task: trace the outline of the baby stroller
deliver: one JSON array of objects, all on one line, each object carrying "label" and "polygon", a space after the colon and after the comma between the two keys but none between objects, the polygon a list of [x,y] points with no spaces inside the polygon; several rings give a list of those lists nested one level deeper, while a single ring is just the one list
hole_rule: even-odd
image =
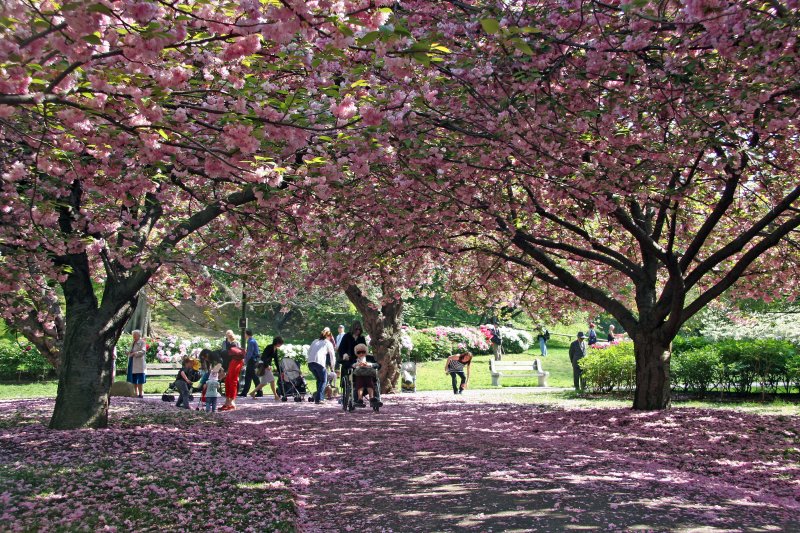
[{"label": "baby stroller", "polygon": [[281,397],[282,401],[287,402],[287,395],[292,395],[295,402],[302,402],[307,391],[306,383],[296,362],[292,359],[288,357],[284,357],[278,364],[279,368],[278,391]]}]

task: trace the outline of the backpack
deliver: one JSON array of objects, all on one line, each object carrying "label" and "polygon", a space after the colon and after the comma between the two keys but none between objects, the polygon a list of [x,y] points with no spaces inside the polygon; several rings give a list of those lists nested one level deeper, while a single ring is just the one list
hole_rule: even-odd
[{"label": "backpack", "polygon": [[234,346],[228,349],[228,354],[231,359],[240,361],[244,360],[245,355],[245,351],[238,347]]}]

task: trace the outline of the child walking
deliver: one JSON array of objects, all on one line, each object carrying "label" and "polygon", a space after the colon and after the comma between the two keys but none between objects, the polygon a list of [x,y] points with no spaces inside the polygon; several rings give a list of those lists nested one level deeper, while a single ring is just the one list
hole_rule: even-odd
[{"label": "child walking", "polygon": [[205,408],[206,412],[216,412],[217,408],[217,399],[219,396],[219,381],[216,379],[210,379],[206,382],[205,397]]}]

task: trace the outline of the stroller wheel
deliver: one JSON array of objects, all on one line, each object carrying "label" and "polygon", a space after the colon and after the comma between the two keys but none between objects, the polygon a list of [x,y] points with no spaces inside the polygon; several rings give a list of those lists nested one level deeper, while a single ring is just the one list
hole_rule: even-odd
[{"label": "stroller wheel", "polygon": [[282,402],[287,402],[288,400],[286,396],[283,396],[281,399]]},{"label": "stroller wheel", "polygon": [[295,402],[302,402],[302,398],[299,396],[295,396],[294,399]]}]

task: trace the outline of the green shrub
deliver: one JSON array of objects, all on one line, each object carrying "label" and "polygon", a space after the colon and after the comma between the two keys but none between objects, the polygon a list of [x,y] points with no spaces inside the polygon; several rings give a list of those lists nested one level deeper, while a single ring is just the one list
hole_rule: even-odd
[{"label": "green shrub", "polygon": [[796,352],[787,358],[786,369],[786,382],[787,392],[790,392],[792,386],[796,387],[800,390],[800,353]]},{"label": "green shrub", "polygon": [[615,389],[632,389],[635,383],[635,359],[633,347],[633,343],[626,342],[604,349],[592,349],[588,350],[587,356],[580,360],[579,364],[582,370],[588,388],[596,392],[609,392]]},{"label": "green shrub", "polygon": [[712,345],[705,346],[678,353],[673,353],[671,364],[671,378],[673,386],[682,385],[684,390],[704,394],[715,384],[722,375],[722,361],[716,348]]},{"label": "green shrub", "polygon": [[447,336],[438,336],[434,334],[417,330],[408,330],[408,334],[411,338],[414,347],[411,353],[412,359],[418,362],[427,361],[446,358],[453,354],[453,344]]},{"label": "green shrub", "polygon": [[709,339],[702,337],[689,337],[677,336],[672,343],[672,348],[673,356],[676,354],[680,354],[684,352],[701,349],[711,344]]},{"label": "green shrub", "polygon": [[25,344],[21,345],[16,342],[7,340],[0,340],[0,379],[7,380],[34,379],[41,379],[50,375],[55,371],[52,366],[32,344]]},{"label": "green shrub", "polygon": [[776,392],[780,383],[786,379],[787,373],[787,363],[797,352],[797,347],[788,341],[773,339],[752,339],[736,340],[729,339],[717,342],[715,346],[719,352],[723,370],[722,388],[740,393],[746,393],[751,391],[753,383],[761,384],[763,391]]}]

